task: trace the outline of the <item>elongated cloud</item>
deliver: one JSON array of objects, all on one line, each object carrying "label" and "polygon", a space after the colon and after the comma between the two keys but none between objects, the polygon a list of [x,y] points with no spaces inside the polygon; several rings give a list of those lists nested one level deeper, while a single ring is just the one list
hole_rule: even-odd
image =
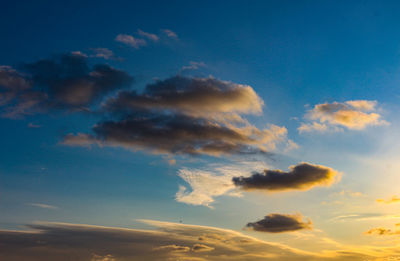
[{"label": "elongated cloud", "polygon": [[64,140],[64,144],[71,145],[86,145],[92,143],[113,146],[120,146],[135,150],[139,149],[146,150],[156,153],[197,155],[202,154],[217,156],[227,154],[265,153],[275,149],[276,145],[281,142],[287,142],[287,132],[286,128],[273,125],[265,129],[259,129],[247,122],[240,114],[253,113],[260,113],[263,102],[250,86],[241,85],[209,78],[194,78],[175,77],[147,86],[142,95],[135,92],[122,92],[114,98],[109,99],[104,105],[104,112],[111,114],[111,119],[100,122],[93,127],[93,134],[67,135]]},{"label": "elongated cloud", "polygon": [[391,198],[387,199],[377,199],[376,201],[379,203],[391,204],[392,203],[400,203],[400,197],[396,196],[392,196]]},{"label": "elongated cloud", "polygon": [[133,83],[133,78],[128,74],[104,64],[100,64],[90,67],[85,56],[73,54],[65,54],[53,58],[40,60],[36,62],[23,65],[22,70],[24,74],[19,73],[9,67],[0,68],[0,105],[2,110],[3,116],[10,117],[15,117],[47,111],[51,109],[62,109],[73,110],[86,108],[107,94],[118,89],[129,87]]},{"label": "elongated cloud", "polygon": [[250,86],[220,80],[213,78],[192,78],[177,76],[148,85],[142,94],[138,94],[134,91],[128,92],[122,92],[115,98],[109,100],[106,106],[109,110],[113,111],[145,109],[160,109],[171,110],[190,115],[199,115],[204,116],[217,113],[262,113],[263,101]]},{"label": "elongated cloud", "polygon": [[[142,261],[167,260],[228,261],[243,261],[290,260],[294,261],[339,260],[353,260],[370,259],[377,257],[350,251],[331,251],[325,256],[295,249],[276,243],[271,243],[247,236],[238,232],[213,227],[190,225],[148,220],[142,220],[147,224],[159,228],[155,230],[145,230],[60,223],[40,223],[29,225],[30,231],[0,231],[0,260],[15,261],[70,261],[71,257],[75,261],[127,261],[138,260]],[[379,252],[380,257],[391,253]]]},{"label": "elongated cloud", "polygon": [[156,42],[157,41],[159,40],[159,37],[155,34],[150,33],[146,32],[143,31],[139,29],[138,32],[138,34],[151,40]]},{"label": "elongated cloud", "polygon": [[306,229],[312,229],[312,224],[311,220],[303,221],[302,215],[298,214],[290,215],[292,214],[277,214],[273,213],[275,214],[270,214],[266,216],[262,219],[255,222],[251,222],[246,225],[248,229],[261,232],[278,233],[296,231]]},{"label": "elongated cloud", "polygon": [[340,178],[339,173],[334,169],[320,165],[316,165],[308,163],[300,163],[297,165],[289,167],[290,171],[286,172],[279,170],[266,170],[262,173],[255,173],[249,177],[234,177],[233,181],[236,186],[244,190],[276,191],[295,190],[308,190],[316,186],[329,186]]},{"label": "elongated cloud", "polygon": [[322,132],[330,130],[335,131],[341,130],[340,127],[356,130],[361,130],[372,125],[380,125],[387,124],[387,122],[381,119],[381,115],[376,112],[377,101],[359,100],[353,100],[341,103],[337,102],[320,104],[315,105],[313,109],[306,114],[305,118],[311,121],[310,123],[302,123],[298,129],[300,133],[304,132],[317,131]]},{"label": "elongated cloud", "polygon": [[131,35],[125,34],[120,34],[116,36],[115,41],[125,44],[132,47],[136,49],[138,49],[143,46],[147,45],[147,42],[143,39],[136,38]]},{"label": "elongated cloud", "polygon": [[365,232],[364,233],[364,234],[369,235],[376,235],[380,236],[393,235],[400,235],[400,223],[399,223],[395,225],[396,227],[396,229],[394,230],[381,227],[374,228],[369,230]]}]

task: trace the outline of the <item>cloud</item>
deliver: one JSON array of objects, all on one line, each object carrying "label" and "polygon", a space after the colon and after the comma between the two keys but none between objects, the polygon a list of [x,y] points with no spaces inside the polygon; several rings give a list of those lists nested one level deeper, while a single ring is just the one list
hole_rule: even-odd
[{"label": "cloud", "polygon": [[139,29],[138,32],[138,34],[151,40],[156,42],[157,40],[158,42],[159,38],[156,34],[152,34],[147,32],[145,32]]},{"label": "cloud", "polygon": [[40,208],[49,209],[58,209],[58,207],[51,205],[39,203],[31,203],[28,205]]},{"label": "cloud", "polygon": [[369,235],[377,235],[381,236],[392,235],[399,235],[400,233],[400,223],[399,223],[397,224],[396,225],[397,230],[393,230],[385,228],[380,227],[371,229],[365,232],[364,233],[364,234]]},{"label": "cloud", "polygon": [[302,221],[302,214],[296,214],[293,215],[289,214],[277,214],[273,213],[266,216],[260,220],[255,222],[251,222],[246,225],[246,228],[254,231],[274,233],[278,233],[296,231],[306,229],[312,229],[312,222],[308,219],[306,222]]},{"label": "cloud", "polygon": [[8,69],[0,75],[2,79],[1,92],[2,102],[0,105],[2,108],[2,115],[5,117],[14,118],[45,111],[52,109],[81,110],[86,108],[102,98],[107,94],[118,89],[129,87],[134,79],[128,74],[104,64],[97,64],[91,68],[87,62],[87,58],[81,55],[69,54],[65,54],[49,59],[43,59],[33,63],[24,64],[22,67],[23,75],[8,67]]},{"label": "cloud", "polygon": [[115,41],[128,45],[134,48],[138,49],[143,46],[147,45],[147,42],[143,39],[139,39],[127,34],[120,34],[116,36]]},{"label": "cloud", "polygon": [[184,186],[179,186],[179,190],[176,194],[176,201],[193,205],[201,205],[213,208],[211,204],[215,201],[215,197],[222,196],[222,195],[234,197],[240,197],[241,193],[236,188],[232,181],[232,177],[240,175],[246,175],[251,170],[264,168],[266,165],[261,162],[243,162],[227,166],[220,165],[207,169],[190,169],[184,168],[179,170],[178,176],[190,185],[190,191]]},{"label": "cloud", "polygon": [[191,61],[190,60],[189,65],[183,66],[180,71],[183,72],[183,71],[194,70],[198,70],[199,68],[206,67],[206,64],[202,62],[199,62]]},{"label": "cloud", "polygon": [[389,204],[394,203],[399,203],[400,201],[400,197],[393,195],[395,196],[393,196],[389,199],[377,199],[376,202],[381,203]]},{"label": "cloud", "polygon": [[352,260],[371,259],[390,254],[390,251],[376,251],[372,253],[368,252],[345,250],[327,251],[323,254],[312,253],[296,249],[277,243],[271,243],[251,237],[235,231],[213,227],[181,224],[167,222],[147,220],[140,221],[157,228],[156,230],[134,229],[60,223],[50,223],[44,222],[28,225],[29,231],[10,231],[4,230],[0,231],[0,260],[15,261],[23,260],[36,261],[65,261],[73,259],[75,261],[118,261],[139,260],[143,261],[168,260],[224,261],[243,261],[290,260],[294,261],[339,260]]},{"label": "cloud", "polygon": [[244,190],[278,191],[293,190],[308,190],[316,186],[329,186],[341,178],[340,177],[339,173],[334,169],[320,165],[316,165],[303,162],[289,167],[290,171],[286,172],[279,170],[266,170],[262,173],[256,172],[249,177],[234,177],[233,181],[236,186]]},{"label": "cloud", "polygon": [[320,104],[315,105],[313,109],[308,111],[305,118],[311,121],[311,123],[302,123],[298,129],[300,133],[304,132],[317,131],[321,132],[330,131],[340,131],[342,126],[343,127],[354,130],[361,130],[372,125],[383,125],[388,123],[381,119],[381,115],[376,112],[377,101],[359,100],[353,100],[341,103],[337,102]]},{"label": "cloud", "polygon": [[134,91],[121,92],[116,98],[110,99],[106,105],[110,110],[133,109],[163,109],[177,111],[191,115],[205,115],[217,113],[230,113],[234,112],[241,113],[262,113],[263,102],[251,86],[233,83],[212,78],[193,78],[178,76],[155,82],[147,86],[142,94],[138,94]]},{"label": "cloud", "polygon": [[174,32],[171,30],[167,29],[163,29],[162,32],[167,36],[171,38],[178,39],[178,35]]},{"label": "cloud", "polygon": [[91,143],[113,146],[120,146],[134,150],[140,149],[163,154],[182,154],[195,155],[204,154],[216,156],[232,154],[266,153],[275,149],[277,144],[287,140],[287,128],[271,125],[265,129],[259,129],[247,122],[239,114],[261,114],[263,102],[250,86],[221,81],[213,78],[187,78],[177,76],[148,85],[142,94],[138,94],[134,91],[124,91],[105,102],[104,111],[110,114],[111,118],[98,123],[93,128],[93,134],[80,134],[77,138],[72,134],[65,136],[64,143],[68,145],[79,145],[80,140],[84,146]]},{"label": "cloud", "polygon": [[102,58],[107,60],[114,59],[115,59],[115,56],[112,50],[110,50],[107,48],[91,48],[92,52],[93,50],[93,55],[91,55],[91,57]]}]

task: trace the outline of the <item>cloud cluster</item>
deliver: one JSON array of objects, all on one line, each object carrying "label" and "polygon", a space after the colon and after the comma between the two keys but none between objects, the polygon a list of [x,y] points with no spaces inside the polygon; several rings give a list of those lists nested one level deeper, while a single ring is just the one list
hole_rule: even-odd
[{"label": "cloud cluster", "polygon": [[389,229],[380,227],[371,229],[365,232],[364,233],[364,234],[369,235],[377,235],[381,236],[386,235],[399,235],[400,233],[400,223],[396,224],[396,230]]},{"label": "cloud cluster", "polygon": [[[173,260],[220,261],[254,261],[277,260],[307,261],[326,260],[361,260],[361,258],[372,260],[373,256],[348,250],[327,252],[326,255],[310,253],[279,244],[266,242],[234,231],[211,227],[181,224],[157,221],[143,220],[147,224],[157,227],[157,230],[145,230],[60,223],[38,223],[28,226],[31,231],[0,231],[0,260],[15,261],[25,260],[30,261],[51,261],[55,260],[62,261],[72,260],[79,261],[126,261],[130,260],[151,261]],[[388,253],[379,252],[383,255]]]},{"label": "cloud cluster", "polygon": [[111,115],[111,119],[100,122],[93,127],[93,134],[87,134],[67,135],[64,140],[64,144],[71,145],[78,145],[99,144],[113,146],[120,146],[135,150],[140,149],[150,151],[154,153],[177,154],[188,154],[193,155],[204,154],[216,156],[228,154],[266,153],[275,148],[277,143],[286,141],[287,128],[272,125],[265,129],[259,129],[247,122],[241,115],[250,113],[254,114],[261,113],[263,103],[253,89],[249,86],[227,82],[211,78],[191,78],[176,76],[147,86],[141,95],[134,91],[124,91],[104,103],[103,109],[105,113]]},{"label": "cloud cluster", "polygon": [[274,233],[278,233],[296,231],[306,229],[312,229],[312,222],[308,219],[305,223],[302,219],[302,214],[296,214],[293,215],[289,214],[277,214],[273,213],[266,216],[262,219],[255,222],[251,222],[246,225],[246,228],[254,231]]},{"label": "cloud cluster", "polygon": [[312,122],[308,123],[302,123],[298,129],[300,133],[305,132],[317,131],[321,132],[330,131],[338,131],[342,130],[340,127],[356,130],[360,130],[364,129],[368,126],[375,125],[380,125],[387,124],[387,122],[381,119],[381,115],[376,111],[377,101],[359,100],[353,100],[341,103],[337,102],[318,104],[305,115],[305,118]]},{"label": "cloud cluster", "polygon": [[[115,41],[137,49],[147,45],[149,40],[153,42],[158,42],[160,39],[160,35],[155,34],[143,31],[144,30],[138,29],[137,33],[138,37],[128,34],[118,34],[115,39]],[[178,37],[176,33],[171,30],[167,29],[162,29],[164,30],[161,30],[163,34],[164,35],[169,38],[178,39]]]},{"label": "cloud cluster", "polygon": [[247,177],[242,176],[233,178],[233,181],[236,186],[244,190],[276,191],[297,190],[308,190],[316,186],[329,186],[340,178],[339,173],[334,169],[320,165],[316,165],[303,162],[289,167],[290,171],[286,172],[279,170],[266,170],[262,173],[255,172],[251,176]]},{"label": "cloud cluster", "polygon": [[85,56],[76,54],[65,54],[49,59],[45,59],[32,63],[24,64],[21,69],[22,73],[18,72],[10,67],[0,67],[0,104],[3,116],[12,118],[44,111],[51,109],[84,110],[91,105],[113,91],[123,88],[129,87],[133,82],[133,78],[125,72],[116,69],[104,64],[100,64],[90,67]]}]

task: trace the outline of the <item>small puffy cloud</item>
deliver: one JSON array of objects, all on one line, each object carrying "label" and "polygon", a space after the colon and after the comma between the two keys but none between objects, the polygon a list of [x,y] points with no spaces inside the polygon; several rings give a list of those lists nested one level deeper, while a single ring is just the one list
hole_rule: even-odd
[{"label": "small puffy cloud", "polygon": [[168,29],[163,29],[162,32],[167,36],[171,38],[178,39],[178,35],[173,31]]},{"label": "small puffy cloud", "polygon": [[390,197],[392,198],[386,199],[377,199],[376,202],[381,203],[389,204],[394,203],[399,203],[400,201],[400,197],[393,195],[395,196]]},{"label": "small puffy cloud", "polygon": [[111,119],[100,122],[93,127],[94,134],[84,136],[80,135],[78,140],[72,134],[65,136],[64,143],[80,145],[76,141],[81,140],[83,145],[94,143],[112,146],[120,146],[134,150],[140,149],[163,154],[184,154],[193,155],[204,154],[216,156],[232,154],[242,154],[267,153],[275,148],[277,144],[287,140],[287,131],[285,127],[270,125],[269,128],[260,129],[248,123],[240,114],[261,114],[263,102],[250,86],[242,85],[210,78],[188,78],[187,77],[174,77],[148,85],[141,95],[133,91],[124,91],[104,103],[104,111],[111,115]]},{"label": "small puffy cloud", "polygon": [[376,111],[377,101],[359,100],[353,100],[341,103],[337,102],[319,104],[315,105],[313,109],[309,110],[305,116],[305,118],[312,122],[308,123],[302,123],[298,129],[300,133],[304,132],[317,131],[321,132],[330,131],[340,131],[342,126],[343,127],[354,130],[361,130],[373,125],[383,125],[388,123],[381,119],[381,115]]},{"label": "small puffy cloud", "polygon": [[116,36],[115,41],[125,44],[134,48],[138,49],[143,46],[147,45],[147,42],[143,39],[136,38],[131,35],[125,34],[120,34]]},{"label": "small puffy cloud", "polygon": [[234,177],[233,181],[236,186],[244,190],[276,191],[297,190],[308,190],[316,186],[329,186],[340,179],[340,174],[334,169],[320,165],[316,165],[303,162],[289,167],[290,171],[286,172],[279,170],[265,170],[261,173],[257,172],[248,177]]},{"label": "small puffy cloud", "polygon": [[138,29],[138,34],[144,37],[156,42],[157,41],[159,40],[159,37],[155,34],[150,33],[142,31],[143,30]]},{"label": "small puffy cloud", "polygon": [[262,219],[255,222],[251,222],[246,225],[246,228],[254,231],[274,233],[290,232],[295,231],[306,229],[312,229],[312,223],[309,219],[305,222],[304,222],[301,214],[277,214],[273,213],[275,214],[270,214],[266,216]]}]

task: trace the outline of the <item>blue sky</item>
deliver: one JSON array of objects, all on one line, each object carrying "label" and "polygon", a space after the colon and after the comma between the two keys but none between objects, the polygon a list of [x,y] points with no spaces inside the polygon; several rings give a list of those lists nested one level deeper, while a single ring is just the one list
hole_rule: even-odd
[{"label": "blue sky", "polygon": [[[354,251],[354,260],[360,260],[360,252],[366,252],[371,260],[400,256],[394,249],[383,253],[374,252],[378,247],[396,248],[398,241],[396,197],[398,193],[398,145],[400,84],[400,3],[396,1],[155,1],[6,1],[0,11],[0,114],[0,230],[19,230],[36,221],[132,228],[160,227],[171,232],[182,223],[231,230],[256,238],[306,251],[317,260],[325,260],[321,248],[341,260],[340,251]],[[294,186],[273,180],[281,172],[291,176],[290,166],[300,166],[305,162],[323,176]],[[304,226],[271,233],[267,227],[261,229],[254,225],[256,220],[279,218],[275,212]],[[65,74],[34,68],[43,59],[71,70],[75,86],[63,82]],[[118,126],[147,117],[160,121],[142,133],[140,125]],[[222,133],[216,141],[209,128],[195,131],[205,126],[216,126],[240,136],[239,141]],[[255,171],[271,177],[273,184],[250,185]],[[219,147],[209,151],[207,145],[221,142],[237,147],[229,149]],[[151,134],[171,121],[164,138]],[[37,104],[31,105],[33,91],[45,97]],[[104,84],[99,79],[107,73],[118,75]],[[233,182],[239,175],[249,179],[245,185]],[[108,253],[116,259],[95,259],[90,260],[125,260],[117,253]],[[139,106],[140,110],[130,108],[124,97]],[[87,66],[88,72],[80,72],[75,62]],[[10,84],[11,76],[23,82],[20,86]],[[171,94],[166,88],[168,84],[181,89]],[[181,148],[190,146],[195,143],[195,154]],[[166,223],[141,222],[137,219],[158,220]],[[374,229],[383,227],[387,230],[379,235]],[[180,131],[197,136],[193,141]],[[307,218],[312,219],[312,230],[307,227]],[[117,96],[125,91],[135,97]],[[198,227],[183,227],[192,233]],[[375,201],[384,198],[390,205]],[[156,98],[151,90],[161,91]],[[65,86],[74,88],[72,95]],[[44,231],[53,229],[51,224]]]}]

